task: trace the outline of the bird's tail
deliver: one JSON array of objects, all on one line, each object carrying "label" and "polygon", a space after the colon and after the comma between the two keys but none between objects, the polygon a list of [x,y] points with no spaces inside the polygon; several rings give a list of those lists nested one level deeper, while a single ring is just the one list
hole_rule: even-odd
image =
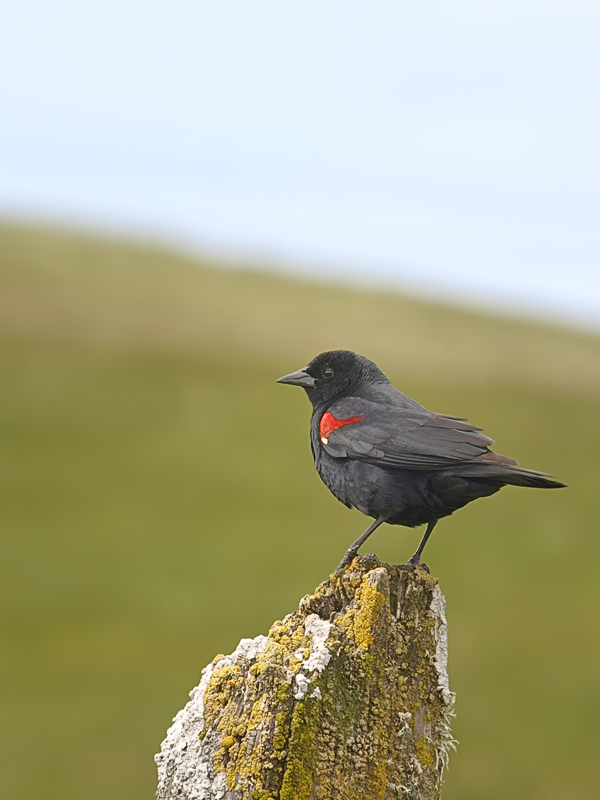
[{"label": "bird's tail", "polygon": [[558,480],[553,476],[537,471],[519,468],[513,468],[506,471],[505,476],[506,483],[510,485],[524,486],[538,488],[562,488],[568,485]]},{"label": "bird's tail", "polygon": [[497,481],[510,485],[549,489],[567,487],[565,483],[558,481],[554,476],[541,472],[518,467],[490,464],[479,464],[470,469],[461,470],[462,475],[487,481]]}]

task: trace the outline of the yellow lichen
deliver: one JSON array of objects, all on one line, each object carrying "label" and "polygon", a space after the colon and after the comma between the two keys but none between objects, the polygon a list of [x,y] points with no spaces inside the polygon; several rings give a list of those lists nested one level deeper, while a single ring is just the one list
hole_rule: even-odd
[{"label": "yellow lichen", "polygon": [[226,736],[221,740],[221,744],[222,748],[227,749],[228,749],[234,744],[235,740],[233,736]]},{"label": "yellow lichen", "polygon": [[[428,610],[433,579],[424,572],[404,573],[402,592],[398,587],[400,570],[375,568],[360,559],[301,602],[301,611],[273,624],[266,647],[249,663],[242,658],[232,666],[217,658],[204,697],[205,730],[219,730],[221,743],[212,760],[215,772],[225,773],[227,789],[254,800],[326,800],[334,796],[346,800],[382,800],[392,787],[433,785],[437,781],[436,740],[443,703],[437,687],[438,676],[435,667],[435,622]],[[332,655],[332,664],[321,673],[305,673],[321,694],[311,697],[312,688],[299,703],[292,697],[297,688],[296,676],[314,649],[312,637],[305,634],[305,620],[312,612],[331,622],[327,646]],[[401,616],[396,620],[397,597],[403,606]]]},{"label": "yellow lichen", "polygon": [[291,722],[290,744],[290,754],[287,761],[280,794],[280,800],[310,800],[313,786],[313,767],[314,751],[317,743],[316,738],[316,727],[318,707],[314,701],[298,702]]},{"label": "yellow lichen", "polygon": [[373,642],[373,633],[381,627],[383,613],[387,599],[385,595],[380,592],[376,586],[365,579],[357,595],[359,606],[354,619],[355,642],[359,648],[368,649]]},{"label": "yellow lichen", "polygon": [[425,737],[418,737],[415,744],[417,756],[423,768],[428,767],[433,768],[435,761],[435,753],[430,740]]},{"label": "yellow lichen", "polygon": [[287,741],[286,731],[287,715],[285,712],[281,712],[276,715],[276,726],[273,738],[273,744],[274,750],[281,752],[286,747]]}]

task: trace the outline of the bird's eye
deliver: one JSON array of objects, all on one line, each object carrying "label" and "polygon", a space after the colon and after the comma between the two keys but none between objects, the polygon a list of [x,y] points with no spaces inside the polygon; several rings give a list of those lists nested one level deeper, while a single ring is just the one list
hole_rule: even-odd
[{"label": "bird's eye", "polygon": [[323,377],[327,378],[328,379],[332,378],[334,374],[334,370],[330,367],[326,367],[323,371],[322,373]]}]

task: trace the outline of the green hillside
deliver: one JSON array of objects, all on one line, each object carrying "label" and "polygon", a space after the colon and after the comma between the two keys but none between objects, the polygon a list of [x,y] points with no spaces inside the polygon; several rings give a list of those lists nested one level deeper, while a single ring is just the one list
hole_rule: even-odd
[{"label": "green hillside", "polygon": [[[358,350],[376,361],[396,385],[434,411],[467,417],[495,437],[497,450],[517,458],[525,466],[557,474],[571,486],[555,493],[510,487],[441,521],[428,547],[427,560],[448,598],[451,686],[458,694],[455,734],[461,743],[447,778],[444,800],[591,800],[600,796],[598,715],[600,711],[599,565],[600,338],[589,335],[412,300],[389,292],[369,293],[214,265],[158,249],[6,224],[0,228],[1,479],[2,707],[5,719],[0,744],[3,795],[15,800],[143,800],[156,790],[153,757],[173,716],[199,678],[199,669],[218,652],[230,652],[241,638],[263,633],[327,575],[367,522],[335,501],[313,471],[308,440],[309,405],[302,391],[274,384],[276,377],[305,365],[316,352],[337,347]],[[412,554],[422,531],[386,526],[371,541],[380,558],[399,563]]]}]

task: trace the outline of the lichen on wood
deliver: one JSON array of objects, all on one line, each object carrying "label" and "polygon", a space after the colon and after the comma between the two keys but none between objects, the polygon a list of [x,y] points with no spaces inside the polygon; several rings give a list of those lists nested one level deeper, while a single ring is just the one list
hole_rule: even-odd
[{"label": "lichen on wood", "polygon": [[303,598],[297,611],[274,623],[268,635],[242,640],[232,655],[218,656],[203,670],[201,682],[191,693],[191,701],[178,713],[156,758],[159,774],[158,800],[393,800],[400,798],[431,800],[440,797],[442,777],[453,742],[450,725],[455,699],[448,686],[445,601],[436,580],[419,567],[380,565],[368,556],[359,556],[344,570],[338,570],[312,594]]}]

